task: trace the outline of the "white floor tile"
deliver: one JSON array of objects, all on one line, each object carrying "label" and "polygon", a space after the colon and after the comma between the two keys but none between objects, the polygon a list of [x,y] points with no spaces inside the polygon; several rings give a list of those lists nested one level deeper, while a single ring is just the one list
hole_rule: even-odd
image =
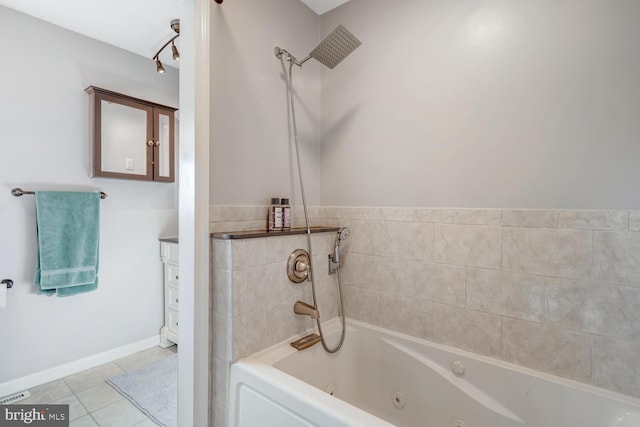
[{"label": "white floor tile", "polygon": [[71,395],[73,396],[66,397],[50,403],[52,404],[69,405],[69,420],[73,421],[87,414],[87,410],[85,408],[80,402],[75,395]]},{"label": "white floor tile", "polygon": [[54,381],[28,389],[31,395],[29,398],[18,401],[16,404],[46,404],[62,398],[70,396],[73,394],[71,390],[63,380],[59,378],[59,380]]},{"label": "white floor tile", "polygon": [[95,386],[112,377],[120,374],[124,372],[121,368],[114,363],[108,363],[64,378],[65,382],[73,392],[78,392],[89,388]]},{"label": "white floor tile", "polygon": [[16,402],[20,404],[68,404],[70,411],[70,427],[156,427],[155,423],[104,381],[127,371],[134,370],[171,355],[177,352],[177,346],[173,346],[166,349],[155,347],[118,360],[114,362],[103,365],[48,383],[29,389],[32,397]]},{"label": "white floor tile", "polygon": [[82,417],[75,420],[70,423],[69,427],[99,427],[97,423],[95,422],[91,416],[92,415],[86,415]]},{"label": "white floor tile", "polygon": [[134,424],[136,425],[133,427],[158,427],[158,426],[155,422],[150,419],[148,419],[138,424]]},{"label": "white floor tile", "polygon": [[107,406],[124,398],[121,394],[111,387],[108,383],[103,382],[95,386],[76,393],[76,396],[89,412],[92,412]]},{"label": "white floor tile", "polygon": [[165,349],[157,346],[150,349],[142,351],[115,361],[118,366],[125,371],[128,372],[149,364],[153,362],[164,358],[175,353],[176,345]]},{"label": "white floor tile", "polygon": [[123,399],[117,402],[99,410],[91,413],[93,417],[101,427],[130,427],[147,419],[146,415],[140,411],[126,399]]}]

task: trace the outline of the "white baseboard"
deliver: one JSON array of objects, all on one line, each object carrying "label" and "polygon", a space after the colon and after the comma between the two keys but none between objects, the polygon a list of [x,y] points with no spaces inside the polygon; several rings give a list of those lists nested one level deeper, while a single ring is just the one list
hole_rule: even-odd
[{"label": "white baseboard", "polygon": [[143,340],[80,359],[19,378],[2,383],[0,383],[0,397],[26,390],[31,387],[34,387],[52,381],[116,360],[153,347],[159,345],[160,339],[158,335]]}]

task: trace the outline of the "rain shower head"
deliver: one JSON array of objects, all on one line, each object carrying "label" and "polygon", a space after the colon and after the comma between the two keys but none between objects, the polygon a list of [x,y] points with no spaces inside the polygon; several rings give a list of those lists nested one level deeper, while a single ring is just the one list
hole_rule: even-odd
[{"label": "rain shower head", "polygon": [[350,31],[348,31],[344,26],[340,25],[331,33],[317,46],[313,50],[308,57],[301,61],[299,61],[287,51],[278,47],[275,48],[275,54],[278,59],[284,58],[288,61],[300,66],[310,59],[313,58],[329,68],[332,69],[343,60],[357,48],[362,44]]},{"label": "rain shower head", "polygon": [[311,57],[317,60],[329,68],[332,69],[357,48],[361,45],[361,42],[350,32],[343,26],[339,25],[336,29],[323,40],[309,55]]}]

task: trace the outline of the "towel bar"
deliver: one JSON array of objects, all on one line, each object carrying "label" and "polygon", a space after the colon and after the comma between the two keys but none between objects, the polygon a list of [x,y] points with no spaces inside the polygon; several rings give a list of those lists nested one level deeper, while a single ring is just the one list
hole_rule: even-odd
[{"label": "towel bar", "polygon": [[[35,192],[31,191],[25,191],[20,188],[14,188],[10,191],[12,195],[18,197],[27,194],[35,194]],[[100,192],[100,198],[102,199],[106,199],[107,195],[106,193],[102,192]]]}]

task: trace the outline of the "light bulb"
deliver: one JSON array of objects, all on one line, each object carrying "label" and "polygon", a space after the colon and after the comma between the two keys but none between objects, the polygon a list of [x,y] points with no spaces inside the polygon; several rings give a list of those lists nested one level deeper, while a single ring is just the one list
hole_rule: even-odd
[{"label": "light bulb", "polygon": [[177,48],[173,42],[172,43],[172,47],[171,45],[172,51],[172,56],[174,60],[179,60],[180,58],[180,56]]},{"label": "light bulb", "polygon": [[157,73],[162,74],[166,72],[162,64],[158,58],[156,58]]}]

